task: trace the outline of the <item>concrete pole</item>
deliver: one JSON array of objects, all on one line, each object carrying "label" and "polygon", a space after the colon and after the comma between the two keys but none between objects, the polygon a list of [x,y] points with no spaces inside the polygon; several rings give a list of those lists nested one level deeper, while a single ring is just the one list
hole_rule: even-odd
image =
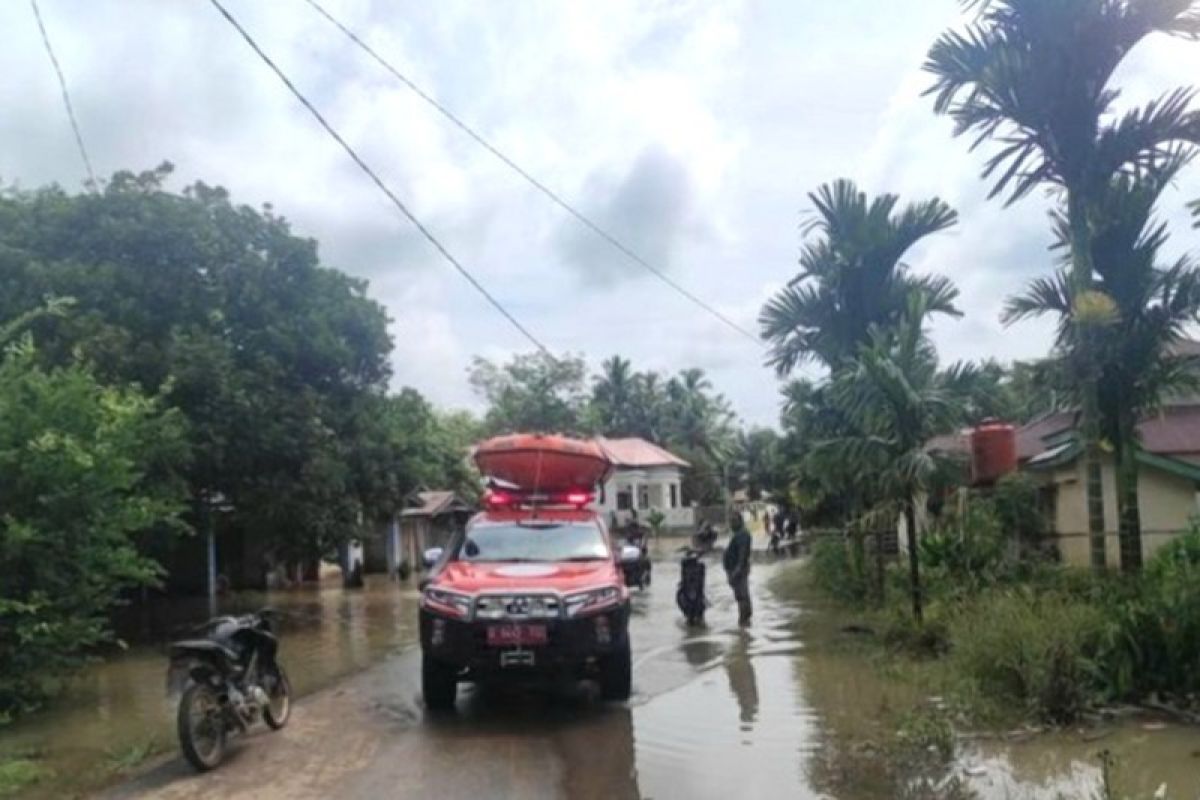
[{"label": "concrete pole", "polygon": [[217,557],[213,516],[213,509],[206,504],[207,540],[207,577],[208,609],[210,617],[215,617],[217,613],[217,598],[216,593],[217,571]]}]

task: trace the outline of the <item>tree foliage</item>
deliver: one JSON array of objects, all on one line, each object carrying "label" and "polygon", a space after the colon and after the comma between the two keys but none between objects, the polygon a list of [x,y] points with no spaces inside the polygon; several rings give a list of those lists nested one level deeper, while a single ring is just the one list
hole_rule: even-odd
[{"label": "tree foliage", "polygon": [[581,431],[586,365],[580,356],[554,356],[541,352],[514,355],[506,364],[498,364],[481,357],[475,357],[469,372],[471,386],[488,404],[484,419],[485,429],[491,434],[525,431],[577,434]]},{"label": "tree foliage", "polygon": [[41,702],[52,679],[80,663],[88,649],[108,640],[107,612],[125,588],[153,583],[161,576],[157,565],[139,551],[138,536],[164,536],[180,526],[179,513],[185,508],[186,488],[177,471],[186,464],[183,416],[133,389],[104,387],[80,364],[43,368],[29,339],[8,346],[0,360],[0,691],[0,719]]},{"label": "tree foliage", "polygon": [[[426,425],[429,409],[410,397],[386,398],[391,344],[385,310],[367,296],[367,284],[320,263],[316,242],[294,235],[287,221],[267,206],[259,210],[233,204],[225,190],[198,182],[178,194],[165,188],[172,168],[167,164],[151,172],[117,172],[99,194],[71,195],[56,187],[0,193],[0,320],[12,319],[41,306],[46,297],[72,298],[72,312],[33,320],[39,362],[52,368],[83,358],[105,386],[137,386],[179,411],[185,420],[191,461],[185,475],[193,497],[220,495],[232,509],[223,523],[249,533],[283,558],[310,558],[359,533],[361,522],[383,514],[396,503],[396,491],[416,483],[419,458],[409,455],[433,444],[437,426]],[[415,434],[432,438],[415,443],[407,438]],[[416,416],[402,423],[396,419],[407,412]]]}]

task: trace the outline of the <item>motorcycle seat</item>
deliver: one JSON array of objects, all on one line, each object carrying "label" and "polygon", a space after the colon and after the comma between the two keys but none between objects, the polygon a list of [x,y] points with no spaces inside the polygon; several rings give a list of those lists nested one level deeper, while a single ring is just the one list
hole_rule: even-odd
[{"label": "motorcycle seat", "polygon": [[236,652],[218,642],[206,639],[195,639],[193,640],[184,640],[172,643],[169,648],[170,658],[176,658],[193,653],[217,654],[236,662],[238,657]]}]

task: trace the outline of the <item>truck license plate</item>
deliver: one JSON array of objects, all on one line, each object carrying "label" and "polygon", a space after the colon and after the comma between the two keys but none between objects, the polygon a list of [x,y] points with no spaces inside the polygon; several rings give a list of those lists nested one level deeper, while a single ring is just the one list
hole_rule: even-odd
[{"label": "truck license plate", "polygon": [[508,624],[489,626],[487,630],[487,641],[489,646],[503,647],[508,646],[538,646],[547,644],[547,630],[545,625]]}]

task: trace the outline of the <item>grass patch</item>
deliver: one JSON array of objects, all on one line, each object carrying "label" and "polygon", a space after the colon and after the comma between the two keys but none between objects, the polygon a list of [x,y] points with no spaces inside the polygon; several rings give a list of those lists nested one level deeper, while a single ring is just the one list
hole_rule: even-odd
[{"label": "grass patch", "polygon": [[0,761],[0,798],[14,797],[19,792],[49,777],[51,773],[43,766],[34,760],[25,758],[13,758]]},{"label": "grass patch", "polygon": [[126,774],[133,771],[151,757],[164,751],[163,744],[152,738],[143,742],[112,749],[106,752],[105,767],[106,771],[114,775]]}]

